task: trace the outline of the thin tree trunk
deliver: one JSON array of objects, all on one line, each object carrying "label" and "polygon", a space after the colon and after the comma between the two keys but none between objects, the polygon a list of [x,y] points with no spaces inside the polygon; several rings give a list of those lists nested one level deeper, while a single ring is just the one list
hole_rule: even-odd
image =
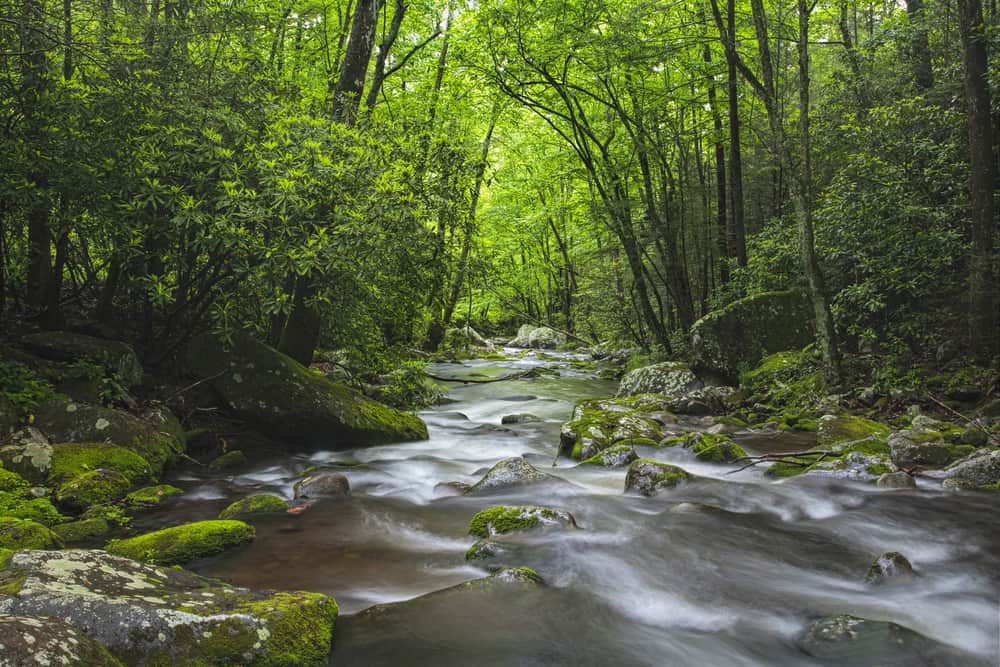
[{"label": "thin tree trunk", "polygon": [[923,7],[923,0],[907,0],[906,8],[911,29],[910,55],[914,81],[917,88],[922,92],[929,90],[934,84],[932,65],[930,58],[931,54],[929,46],[928,33]]},{"label": "thin tree trunk", "polygon": [[[722,140],[723,132],[723,124],[718,106],[714,75],[710,75],[709,80],[708,99],[713,121],[713,127],[715,131],[714,143],[716,190],[716,245],[719,255],[719,270],[720,280],[724,284],[729,282],[729,274],[727,260],[729,256],[729,232],[727,224],[727,199],[725,147]],[[704,47],[704,61],[711,66],[712,61],[710,45]]]},{"label": "thin tree trunk", "polygon": [[366,113],[370,113],[376,104],[386,75],[386,65],[389,53],[398,36],[405,13],[406,7],[404,0],[395,0],[394,11],[389,30],[384,40],[380,43],[371,85],[366,100]]}]

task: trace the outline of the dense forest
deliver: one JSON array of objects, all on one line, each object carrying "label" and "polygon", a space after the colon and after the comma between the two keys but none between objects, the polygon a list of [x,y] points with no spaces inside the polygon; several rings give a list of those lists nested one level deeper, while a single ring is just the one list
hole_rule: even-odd
[{"label": "dense forest", "polygon": [[0,0],[0,665],[334,665],[996,665],[1000,550],[995,531],[1000,456],[1000,26],[994,0],[121,0]]}]

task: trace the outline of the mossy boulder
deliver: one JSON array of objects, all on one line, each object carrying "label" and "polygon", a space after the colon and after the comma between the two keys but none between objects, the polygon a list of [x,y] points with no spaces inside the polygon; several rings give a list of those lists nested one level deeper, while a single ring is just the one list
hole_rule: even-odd
[{"label": "mossy boulder", "polygon": [[508,345],[512,347],[542,349],[555,349],[566,343],[566,336],[548,327],[539,327],[529,324],[525,324],[520,327],[515,337],[508,342]]},{"label": "mossy boulder", "polygon": [[240,516],[244,516],[257,514],[282,513],[288,509],[288,504],[283,498],[270,494],[255,494],[239,500],[232,503],[220,512],[218,519],[228,519]]},{"label": "mossy boulder", "polygon": [[637,368],[628,372],[621,380],[617,395],[620,397],[646,393],[652,393],[676,396],[681,396],[704,386],[703,382],[697,378],[686,363],[680,362],[665,362]]},{"label": "mossy boulder", "polygon": [[693,476],[680,467],[648,459],[638,459],[629,466],[625,482],[625,491],[637,493],[647,497],[657,495],[660,491],[681,485],[691,480]]},{"label": "mossy boulder", "polygon": [[132,387],[141,384],[143,372],[142,365],[136,352],[127,343],[96,338],[81,334],[63,331],[49,331],[26,336],[21,339],[21,344],[36,354],[50,360],[71,362],[83,359],[101,365],[109,372],[118,377],[125,386]]},{"label": "mossy boulder", "polygon": [[152,479],[155,475],[155,467],[140,455],[129,449],[101,443],[56,443],[51,450],[51,464],[45,481],[50,484],[59,486],[72,482],[83,475],[101,470],[113,472],[128,482],[121,485],[122,491],[120,495],[107,499],[116,499],[124,496],[129,490]]},{"label": "mossy boulder", "polygon": [[33,483],[43,483],[51,470],[53,452],[51,443],[41,432],[32,427],[27,427],[14,433],[8,444],[0,445],[0,464],[7,470],[15,473]]},{"label": "mossy boulder", "polygon": [[886,583],[892,579],[911,579],[914,573],[912,565],[906,557],[898,552],[887,552],[878,556],[871,565],[865,577],[865,583],[877,585]]},{"label": "mossy boulder", "polygon": [[488,492],[544,482],[561,482],[561,479],[540,471],[521,457],[512,457],[501,461],[494,465],[481,479],[468,489],[467,493],[471,494]]},{"label": "mossy boulder", "polygon": [[764,473],[772,477],[789,477],[808,472],[820,472],[839,477],[861,481],[872,481],[894,470],[887,438],[891,430],[883,424],[858,417],[825,415],[818,420],[818,444],[809,450],[812,454],[795,457],[789,456],[784,460],[773,464]]},{"label": "mossy boulder", "polygon": [[843,416],[826,415],[818,420],[817,437],[817,446],[822,447],[830,447],[845,442],[858,441],[867,439],[880,440],[886,440],[891,430],[889,426],[862,417],[849,415]]},{"label": "mossy boulder", "polygon": [[704,432],[695,432],[661,441],[661,446],[680,446],[693,452],[698,460],[714,463],[730,463],[747,456],[746,451],[726,435]]},{"label": "mossy boulder", "polygon": [[209,464],[209,468],[213,470],[225,470],[246,465],[248,461],[246,455],[240,450],[231,450],[213,459]]},{"label": "mossy boulder", "polygon": [[74,513],[80,513],[92,506],[108,503],[124,497],[133,486],[129,479],[121,473],[115,470],[99,468],[81,474],[59,486],[55,494],[56,503],[62,508]]},{"label": "mossy boulder", "polygon": [[91,518],[65,523],[53,526],[52,530],[66,545],[76,545],[82,543],[95,541],[109,534],[112,529],[108,521],[102,518]]},{"label": "mossy boulder", "polygon": [[183,494],[183,490],[174,486],[167,484],[162,484],[151,486],[143,487],[129,493],[125,496],[125,502],[130,508],[139,509],[145,509],[160,506],[171,499]]},{"label": "mossy boulder", "polygon": [[765,357],[755,366],[740,374],[740,385],[746,404],[752,404],[758,417],[749,419],[753,423],[774,421],[796,430],[815,430],[815,425],[806,425],[807,421],[824,412],[836,411],[838,407],[831,405],[819,361],[814,355],[806,352],[789,351],[772,354]]},{"label": "mossy boulder", "polygon": [[0,492],[0,516],[5,516],[32,520],[46,526],[52,526],[67,520],[56,508],[47,497],[35,497],[25,492]]},{"label": "mossy boulder", "polygon": [[185,440],[175,420],[165,408],[157,409],[151,423],[123,411],[66,400],[53,400],[39,405],[35,412],[35,426],[41,430],[54,442],[103,442],[134,451],[154,466],[155,475],[162,472],[164,466],[176,462],[185,449]]},{"label": "mossy boulder", "polygon": [[122,663],[117,659],[102,645],[72,625],[51,616],[34,616],[0,615],[0,644],[3,654],[0,664],[12,667],[35,665],[83,665],[87,667],[122,667]]},{"label": "mossy boulder", "polygon": [[1000,481],[1000,449],[982,449],[965,459],[955,463],[946,469],[946,482],[951,482],[953,487],[975,487],[996,486]]},{"label": "mossy boulder", "polygon": [[764,356],[777,352],[801,349],[813,341],[812,310],[807,294],[799,289],[758,294],[735,301],[720,310],[709,313],[694,324],[691,331],[692,352],[691,367],[698,376],[732,384],[738,382],[740,370],[755,366]]},{"label": "mossy boulder", "polygon": [[4,548],[16,550],[23,549],[60,549],[63,545],[59,537],[44,525],[27,519],[21,519],[5,516],[0,516],[0,548]]},{"label": "mossy boulder", "polygon": [[581,462],[581,465],[594,465],[613,468],[623,467],[627,466],[638,458],[632,444],[618,444],[610,447]]},{"label": "mossy boulder", "polygon": [[206,334],[196,337],[189,347],[187,358],[189,368],[195,375],[208,380],[230,410],[275,436],[309,445],[344,448],[389,442],[428,439],[426,425],[417,416],[396,410],[372,400],[342,384],[333,382],[311,371],[285,355],[243,333],[236,333],[228,347],[214,335]]},{"label": "mossy boulder", "polygon": [[479,512],[471,519],[468,531],[470,535],[485,538],[500,534],[549,527],[576,528],[575,518],[569,512],[559,509],[535,506],[495,506]]},{"label": "mossy boulder", "polygon": [[471,349],[477,349],[486,353],[491,353],[496,351],[495,346],[490,342],[484,338],[474,329],[470,326],[465,327],[451,328],[446,330],[439,349],[443,351],[467,351]]},{"label": "mossy boulder", "polygon": [[183,564],[196,559],[213,555],[227,549],[248,543],[255,538],[255,532],[253,527],[241,521],[231,520],[210,520],[191,523],[159,530],[130,538],[113,540],[106,546],[106,551],[120,556],[154,564],[165,565]]},{"label": "mossy boulder", "polygon": [[652,412],[665,412],[662,397],[644,394],[620,399],[590,399],[577,402],[571,420],[563,425],[560,432],[560,453],[577,460],[588,459],[620,441],[644,437],[658,442],[662,435],[662,425],[652,416]]},{"label": "mossy boulder", "polygon": [[25,478],[12,471],[7,470],[0,466],[0,492],[23,492],[28,490],[31,485]]},{"label": "mossy boulder", "polygon": [[333,599],[318,593],[288,592],[264,595],[175,568],[155,567],[97,550],[74,550],[58,552],[19,551],[10,558],[6,577],[21,584],[0,597],[0,607],[10,614],[57,616],[103,644],[124,664],[158,666],[171,664],[204,667],[211,665],[242,665],[248,667],[319,667],[327,662],[338,607]]},{"label": "mossy boulder", "polygon": [[893,432],[888,439],[893,463],[900,468],[909,469],[918,467],[931,468],[942,468],[974,452],[976,447],[962,443],[963,429],[948,423],[935,420],[923,415],[918,415],[912,419],[910,428]]}]

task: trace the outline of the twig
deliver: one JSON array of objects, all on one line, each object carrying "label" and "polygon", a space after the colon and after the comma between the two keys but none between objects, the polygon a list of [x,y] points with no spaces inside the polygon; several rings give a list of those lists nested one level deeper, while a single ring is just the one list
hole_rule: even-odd
[{"label": "twig", "polygon": [[929,399],[946,410],[962,419],[968,424],[978,429],[986,434],[988,441],[996,446],[1000,446],[1000,440],[983,424],[978,419],[974,419],[967,417],[953,408],[952,408],[931,394],[928,394]]},{"label": "twig", "polygon": [[[837,456],[842,453],[826,450],[808,450],[799,452],[786,452],[765,454],[760,456],[748,456],[737,458],[734,462],[748,461],[748,463],[740,468],[729,472],[726,474],[733,474],[754,466],[760,463],[770,462],[775,463],[784,463],[790,465],[796,465],[801,467],[805,467],[817,464],[829,456]],[[797,458],[805,458],[817,456],[816,461],[806,462],[795,460]]]},{"label": "twig", "polygon": [[196,382],[181,389],[162,400],[163,404],[171,400],[204,383],[218,378],[225,374],[227,371],[225,370],[217,374],[197,381]]}]

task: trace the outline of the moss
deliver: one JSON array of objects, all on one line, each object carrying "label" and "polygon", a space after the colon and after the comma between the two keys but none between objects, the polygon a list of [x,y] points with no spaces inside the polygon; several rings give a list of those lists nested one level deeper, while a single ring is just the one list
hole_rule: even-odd
[{"label": "moss", "polygon": [[0,492],[15,492],[19,493],[28,490],[31,486],[29,482],[21,476],[16,473],[7,470],[0,467]]},{"label": "moss", "polygon": [[684,447],[690,449],[699,460],[715,463],[729,463],[747,456],[745,450],[726,436],[720,434],[700,433],[692,433],[684,437]]},{"label": "moss", "polygon": [[22,493],[8,493],[0,492],[0,516],[8,516],[18,518],[28,519],[47,526],[51,526],[67,520],[52,504],[48,498],[38,498],[30,497]]},{"label": "moss", "polygon": [[727,426],[739,428],[744,428],[748,426],[748,422],[735,413],[731,415],[721,415],[713,417],[713,418],[717,424],[721,424]]},{"label": "moss", "polygon": [[248,604],[235,611],[249,613],[264,619],[266,629],[269,634],[266,645],[267,658],[260,663],[275,667],[317,666],[326,664],[331,646],[333,628],[339,612],[338,606],[334,599],[318,593],[302,592],[281,592],[269,599]]},{"label": "moss", "polygon": [[498,555],[502,548],[494,541],[487,539],[478,540],[466,551],[465,558],[468,561],[489,559]]},{"label": "moss", "polygon": [[97,539],[106,535],[110,532],[111,528],[107,520],[100,518],[93,518],[56,525],[51,529],[66,544],[77,544]]},{"label": "moss", "polygon": [[143,457],[128,449],[102,443],[62,443],[53,446],[52,468],[49,474],[49,483],[59,483],[75,479],[85,472],[101,469],[112,470],[120,474],[133,484],[149,480],[152,474],[152,467]]},{"label": "moss", "polygon": [[[780,352],[763,358],[755,368],[744,372],[740,376],[740,385],[748,394],[747,401],[759,405],[768,405],[770,414],[796,414],[795,424],[788,424],[793,428],[801,419],[809,416],[817,403],[826,393],[822,372],[813,356],[804,352]],[[749,421],[756,422],[756,418]]]},{"label": "moss", "polygon": [[10,560],[14,554],[16,550],[8,548],[0,548],[0,571],[5,570],[9,567]]},{"label": "moss", "polygon": [[242,466],[247,464],[247,459],[244,453],[240,450],[232,450],[221,455],[212,460],[209,464],[209,468],[213,470],[224,470],[237,467]]},{"label": "moss", "polygon": [[638,492],[643,495],[650,496],[654,495],[662,489],[675,487],[690,480],[692,476],[680,467],[648,459],[638,459],[630,465],[626,476],[625,489]]},{"label": "moss", "polygon": [[284,513],[288,508],[286,501],[279,496],[268,494],[256,494],[237,501],[226,507],[219,515],[218,519],[227,519],[241,515],[269,513]]},{"label": "moss", "polygon": [[531,506],[495,506],[482,511],[473,516],[470,522],[468,531],[470,535],[483,538],[498,534],[531,529],[547,523],[566,522],[573,525],[571,516],[566,513],[548,508]]},{"label": "moss", "polygon": [[865,470],[870,474],[877,477],[893,471],[890,465],[882,463],[877,463],[866,466]]},{"label": "moss", "polygon": [[92,506],[103,504],[117,500],[125,496],[133,486],[127,477],[115,470],[99,468],[94,470],[83,473],[75,478],[60,485],[56,491],[55,497],[58,505],[72,512],[82,512]]},{"label": "moss", "polygon": [[620,440],[616,440],[613,444],[614,447],[660,447],[659,443],[654,439],[646,437],[630,437]]},{"label": "moss", "polygon": [[125,496],[125,501],[128,506],[135,508],[147,508],[159,506],[171,498],[183,494],[183,490],[168,484],[160,484],[162,485],[149,486],[141,488],[130,493]]},{"label": "moss", "polygon": [[839,443],[857,441],[870,438],[884,440],[889,434],[891,430],[889,426],[858,416],[825,416],[819,420],[818,437],[818,446],[823,447],[830,447]]},{"label": "moss", "polygon": [[182,564],[200,558],[216,554],[228,548],[248,543],[254,539],[255,533],[253,527],[241,521],[229,520],[212,520],[186,524],[156,531],[128,539],[113,540],[105,547],[110,553],[145,562],[162,565]]},{"label": "moss", "polygon": [[560,453],[567,453],[576,460],[590,457],[611,445],[628,439],[643,438],[659,438],[661,427],[656,421],[642,414],[637,406],[642,406],[646,410],[663,409],[662,396],[643,394],[617,399],[591,399],[578,402],[574,409],[573,419],[563,425],[560,435]]},{"label": "moss", "polygon": [[782,478],[795,476],[806,472],[812,468],[814,465],[805,459],[795,459],[803,464],[797,465],[793,463],[788,463],[780,461],[772,464],[765,472],[766,476]]},{"label": "moss", "polygon": [[50,529],[39,523],[29,520],[10,517],[0,517],[0,547],[12,549],[58,549],[63,547],[61,540]]},{"label": "moss", "polygon": [[637,458],[637,456],[631,444],[626,444],[618,443],[585,460],[581,461],[581,465],[595,465],[607,467],[621,467],[627,465]]}]

